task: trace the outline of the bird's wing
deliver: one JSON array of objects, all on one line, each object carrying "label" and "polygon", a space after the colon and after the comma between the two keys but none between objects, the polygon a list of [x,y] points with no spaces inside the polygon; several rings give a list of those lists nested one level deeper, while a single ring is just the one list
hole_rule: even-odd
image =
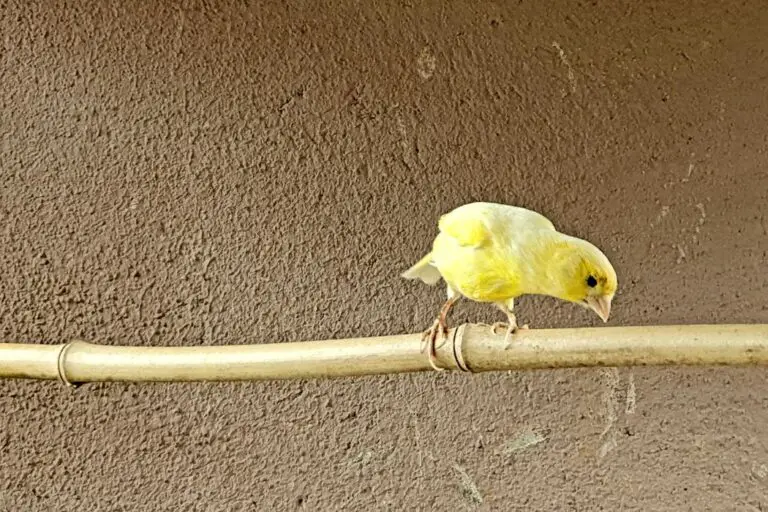
[{"label": "bird's wing", "polygon": [[459,245],[464,247],[479,248],[488,242],[491,238],[492,234],[483,216],[477,215],[472,211],[457,209],[440,217],[438,224],[440,232],[453,238]]}]

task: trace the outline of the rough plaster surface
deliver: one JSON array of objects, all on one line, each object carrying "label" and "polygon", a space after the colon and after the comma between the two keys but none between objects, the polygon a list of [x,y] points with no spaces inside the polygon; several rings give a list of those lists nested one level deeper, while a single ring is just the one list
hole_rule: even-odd
[{"label": "rough plaster surface", "polygon": [[[613,325],[709,322],[768,322],[766,127],[768,123],[768,12],[763,1],[631,2],[305,2],[94,2],[0,1],[0,201],[0,332],[3,341],[56,343],[78,337],[109,344],[166,345],[252,343],[413,332],[429,325],[444,292],[401,280],[397,275],[427,249],[439,214],[471,199],[523,204],[547,214],[558,226],[603,246],[616,265],[622,286],[614,307]],[[168,385],[98,384],[71,391],[53,382],[0,382],[0,510],[623,510],[768,510],[768,403],[765,371],[750,369],[600,369],[471,376],[427,374],[314,382]],[[539,299],[520,301],[520,318],[535,327],[594,325],[600,320],[579,308]],[[501,320],[495,310],[461,303],[454,320]]]}]

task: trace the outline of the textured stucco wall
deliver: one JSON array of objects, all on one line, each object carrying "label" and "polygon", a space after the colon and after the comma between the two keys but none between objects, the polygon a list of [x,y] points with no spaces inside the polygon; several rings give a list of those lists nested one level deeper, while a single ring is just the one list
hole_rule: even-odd
[{"label": "textured stucco wall", "polygon": [[[444,292],[401,280],[397,275],[427,249],[439,214],[470,200],[504,201],[538,209],[563,229],[604,246],[622,280],[611,324],[767,322],[767,239],[768,12],[763,1],[631,2],[293,2],[141,2],[57,1],[0,2],[0,333],[2,341],[54,343],[78,337],[109,344],[182,345],[269,342],[412,332],[428,327]],[[292,383],[89,385],[73,392],[53,382],[0,382],[0,510],[464,510],[766,510],[768,503],[768,403],[765,371],[741,369],[623,369],[465,375],[432,374]],[[597,324],[596,315],[550,300],[521,300],[520,318],[536,327]],[[495,310],[462,303],[454,320],[501,320]],[[547,440],[509,456],[504,450],[531,431]]]}]

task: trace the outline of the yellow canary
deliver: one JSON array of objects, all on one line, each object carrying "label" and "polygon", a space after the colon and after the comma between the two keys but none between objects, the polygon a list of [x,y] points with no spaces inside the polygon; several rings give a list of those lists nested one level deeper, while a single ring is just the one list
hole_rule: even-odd
[{"label": "yellow canary", "polygon": [[477,202],[461,206],[440,217],[438,225],[439,230],[430,252],[401,276],[407,279],[420,279],[428,285],[435,285],[442,277],[447,287],[447,299],[432,327],[424,332],[424,339],[429,338],[429,356],[431,365],[437,369],[435,362],[435,342],[439,331],[446,337],[448,330],[446,318],[452,306],[461,296],[477,302],[494,304],[507,315],[508,323],[496,323],[491,326],[493,333],[500,326],[507,326],[506,342],[509,347],[510,337],[519,329],[513,312],[514,300],[523,295],[535,294],[550,296],[590,308],[606,323],[609,317],[613,298],[618,286],[616,273],[606,256],[594,245],[584,240],[558,232],[550,221],[541,214],[521,207],[485,202]]}]

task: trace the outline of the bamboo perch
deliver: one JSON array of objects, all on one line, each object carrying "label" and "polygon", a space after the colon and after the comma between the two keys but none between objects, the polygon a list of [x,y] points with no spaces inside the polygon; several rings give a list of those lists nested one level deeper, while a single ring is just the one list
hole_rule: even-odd
[{"label": "bamboo perch", "polygon": [[[425,353],[421,352],[421,334],[407,334],[394,336],[271,344],[172,347],[107,346],[80,341],[57,345],[23,344],[0,344],[0,378],[60,379],[66,383],[108,381],[224,381],[323,378],[411,372],[431,370]],[[554,368],[683,365],[768,365],[768,325],[699,325],[632,327],[608,327],[565,329],[538,329],[519,331],[509,349],[504,348],[503,334],[494,335],[488,326],[481,324],[464,324],[450,331],[447,341],[438,344],[438,361],[447,369],[478,372]]]}]

